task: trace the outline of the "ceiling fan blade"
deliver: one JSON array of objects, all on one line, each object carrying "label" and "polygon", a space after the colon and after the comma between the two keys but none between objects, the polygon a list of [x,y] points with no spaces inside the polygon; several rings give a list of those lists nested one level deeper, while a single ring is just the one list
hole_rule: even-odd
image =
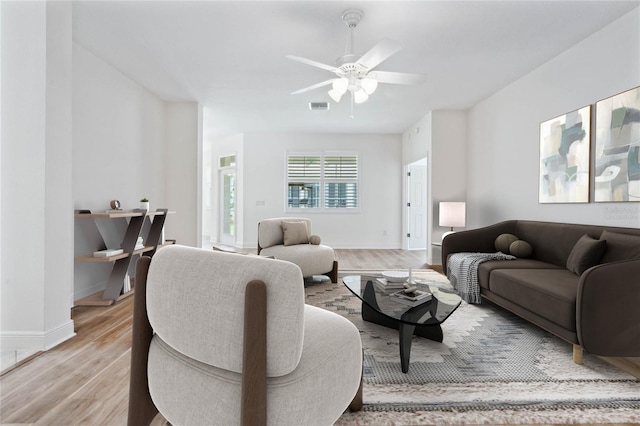
[{"label": "ceiling fan blade", "polygon": [[376,79],[380,83],[384,83],[406,85],[418,85],[422,83],[426,80],[426,75],[419,74],[403,73],[398,72],[378,71],[374,71],[367,74],[367,76]]},{"label": "ceiling fan blade", "polygon": [[363,66],[369,71],[387,59],[402,48],[397,42],[387,39],[383,39],[360,58],[356,63]]},{"label": "ceiling fan blade", "polygon": [[336,79],[335,78],[333,79],[327,80],[316,84],[311,86],[306,87],[298,90],[291,93],[293,95],[302,93],[316,89],[325,86],[332,84]]},{"label": "ceiling fan blade", "polygon": [[333,66],[327,65],[319,62],[304,58],[292,55],[287,55],[286,58],[303,63],[309,65],[319,68],[327,70],[332,72],[336,72],[337,68]]}]

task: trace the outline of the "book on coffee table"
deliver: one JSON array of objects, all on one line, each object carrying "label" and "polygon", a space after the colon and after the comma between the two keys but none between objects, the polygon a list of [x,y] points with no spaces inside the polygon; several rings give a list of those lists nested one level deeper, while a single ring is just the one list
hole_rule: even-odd
[{"label": "book on coffee table", "polygon": [[379,289],[385,291],[399,290],[404,288],[404,283],[402,282],[398,282],[388,281],[387,279],[380,277],[379,277],[374,281],[374,285]]},{"label": "book on coffee table", "polygon": [[432,293],[427,291],[420,290],[416,290],[412,293],[405,293],[404,290],[400,290],[391,294],[390,298],[395,301],[409,306],[416,306],[426,302],[432,299]]}]

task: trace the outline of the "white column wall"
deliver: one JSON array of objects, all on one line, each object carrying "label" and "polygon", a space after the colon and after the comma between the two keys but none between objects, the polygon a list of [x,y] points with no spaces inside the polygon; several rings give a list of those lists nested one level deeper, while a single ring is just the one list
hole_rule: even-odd
[{"label": "white column wall", "polygon": [[32,351],[45,350],[75,335],[70,317],[73,249],[71,213],[72,205],[70,168],[71,164],[71,3],[29,2],[2,2],[1,38],[2,42],[2,151],[1,184],[2,203],[1,274],[1,344],[3,351]]},{"label": "white column wall", "polygon": [[198,104],[193,102],[167,103],[166,114],[166,159],[163,178],[159,182],[166,184],[167,206],[170,210],[175,210],[177,214],[169,216],[166,228],[166,237],[177,240],[178,244],[197,247],[201,245],[202,234],[201,230],[202,202],[201,190],[202,186],[202,107]]}]

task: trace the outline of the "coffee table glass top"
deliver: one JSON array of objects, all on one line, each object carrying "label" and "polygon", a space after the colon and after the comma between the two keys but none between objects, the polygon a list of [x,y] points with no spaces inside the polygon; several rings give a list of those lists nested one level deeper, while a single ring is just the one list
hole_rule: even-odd
[{"label": "coffee table glass top", "polygon": [[350,291],[372,309],[390,318],[407,324],[424,325],[438,325],[445,321],[458,307],[462,299],[445,283],[433,281],[420,281],[413,284],[420,290],[431,292],[433,296],[431,300],[422,303],[414,307],[406,305],[392,299],[390,295],[399,289],[383,289],[373,283],[381,276],[369,275],[344,276],[343,283]]}]

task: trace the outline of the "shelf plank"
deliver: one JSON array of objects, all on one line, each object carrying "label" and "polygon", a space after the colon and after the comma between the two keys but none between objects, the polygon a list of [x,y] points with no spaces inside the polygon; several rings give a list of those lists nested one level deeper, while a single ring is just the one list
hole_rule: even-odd
[{"label": "shelf plank", "polygon": [[104,257],[96,257],[92,255],[81,256],[75,257],[75,261],[82,262],[111,262],[128,257],[130,253],[124,253],[112,256]]},{"label": "shelf plank", "polygon": [[[84,298],[74,301],[74,306],[110,306],[114,304],[116,300],[102,298],[103,291],[99,291]],[[117,299],[117,301],[130,297],[135,293],[133,289],[126,293],[120,295]]]},{"label": "shelf plank", "polygon": [[[88,210],[77,210],[74,215],[74,217],[79,218],[124,218],[137,217],[142,216],[145,212],[141,210],[136,209],[132,210],[124,210],[120,212],[92,212]],[[166,214],[162,211],[155,210],[146,212],[146,216],[150,216],[162,215]],[[167,211],[167,214],[174,214],[176,211]]]}]

